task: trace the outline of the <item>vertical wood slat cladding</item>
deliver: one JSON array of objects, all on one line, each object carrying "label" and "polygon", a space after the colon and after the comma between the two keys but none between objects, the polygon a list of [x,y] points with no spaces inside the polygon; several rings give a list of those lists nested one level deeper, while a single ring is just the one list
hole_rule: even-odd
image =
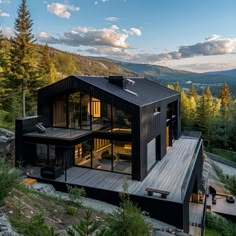
[{"label": "vertical wood slat cladding", "polygon": [[[142,180],[148,175],[147,168],[147,143],[153,139],[160,135],[160,160],[164,157],[166,153],[166,118],[167,120],[166,111],[167,105],[175,101],[177,105],[177,123],[179,123],[180,118],[178,114],[179,97],[177,94],[176,96],[166,99],[162,101],[156,102],[140,108],[140,121],[139,125],[140,129],[140,157],[142,157],[140,161],[141,168],[140,171],[140,179]],[[177,125],[176,129],[177,139],[179,138],[181,133],[180,126]],[[153,115],[158,108],[160,108],[160,113]]]}]

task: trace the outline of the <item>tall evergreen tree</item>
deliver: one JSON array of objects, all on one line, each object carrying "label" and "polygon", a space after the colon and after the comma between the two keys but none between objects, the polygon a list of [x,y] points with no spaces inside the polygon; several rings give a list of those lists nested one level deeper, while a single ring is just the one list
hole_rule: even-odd
[{"label": "tall evergreen tree", "polygon": [[198,95],[193,84],[192,83],[190,87],[189,94],[188,92],[189,97],[194,97],[195,101],[197,102]]},{"label": "tall evergreen tree", "polygon": [[209,148],[209,146],[211,137],[212,127],[213,118],[214,112],[214,101],[209,87],[206,87],[199,101],[199,103],[197,107],[197,116],[196,118],[197,124],[200,130],[202,131],[203,137],[207,143]]},{"label": "tall evergreen tree", "polygon": [[231,100],[231,95],[227,84],[225,82],[220,91],[219,98],[221,102],[221,106],[223,115],[228,111],[230,104],[230,103],[232,99]]},{"label": "tall evergreen tree", "polygon": [[41,62],[40,65],[40,70],[42,79],[45,84],[49,84],[54,82],[56,80],[56,76],[57,72],[54,64],[51,58],[50,53],[50,49],[47,44],[43,47]]},{"label": "tall evergreen tree", "polygon": [[[22,102],[22,116],[25,117],[26,113],[26,109],[29,114],[33,112],[35,103],[36,95],[36,91],[41,84],[40,83],[35,55],[35,48],[34,44],[35,40],[34,36],[32,33],[32,28],[33,24],[29,10],[27,8],[26,0],[22,0],[22,1],[17,11],[18,15],[15,21],[15,36],[11,40],[11,47],[9,55],[8,68],[5,74],[5,78],[4,85],[8,94],[7,94],[9,99],[9,96],[17,96],[18,100],[17,102]],[[27,102],[25,107],[25,97]]]},{"label": "tall evergreen tree", "polygon": [[177,92],[181,92],[181,88],[179,82],[177,81],[174,88]]}]

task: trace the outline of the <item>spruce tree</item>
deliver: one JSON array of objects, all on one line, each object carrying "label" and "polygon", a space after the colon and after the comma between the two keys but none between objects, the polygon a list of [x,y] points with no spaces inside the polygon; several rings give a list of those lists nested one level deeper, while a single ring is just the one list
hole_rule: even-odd
[{"label": "spruce tree", "polygon": [[56,76],[57,72],[54,64],[50,54],[50,49],[47,44],[43,47],[43,48],[41,60],[40,65],[40,70],[42,81],[43,81],[45,85],[52,83],[56,80]]},{"label": "spruce tree", "polygon": [[174,88],[175,88],[175,91],[180,92],[181,92],[181,88],[179,82],[177,81]]},{"label": "spruce tree", "polygon": [[[41,84],[39,78],[37,67],[35,47],[34,45],[35,39],[32,33],[32,28],[33,24],[29,10],[27,8],[26,0],[22,0],[17,12],[18,14],[15,20],[15,34],[11,41],[11,47],[9,55],[8,65],[8,69],[5,74],[4,86],[6,90],[7,99],[12,96],[17,96],[17,102],[21,103],[22,111],[22,116],[25,117],[27,109],[27,113],[32,115],[35,111],[36,90],[40,87]],[[25,100],[27,101],[26,106],[25,105]]]},{"label": "spruce tree", "polygon": [[196,121],[199,128],[202,132],[203,137],[207,143],[208,148],[209,147],[211,136],[212,126],[214,111],[214,101],[209,87],[206,87],[199,101],[197,108],[197,114]]},{"label": "spruce tree", "polygon": [[189,94],[188,92],[189,97],[194,97],[195,101],[197,102],[198,95],[193,84],[192,83],[190,87]]},{"label": "spruce tree", "polygon": [[220,91],[219,98],[221,102],[221,106],[223,115],[228,111],[230,104],[230,103],[232,99],[231,100],[231,95],[227,84],[225,82]]}]

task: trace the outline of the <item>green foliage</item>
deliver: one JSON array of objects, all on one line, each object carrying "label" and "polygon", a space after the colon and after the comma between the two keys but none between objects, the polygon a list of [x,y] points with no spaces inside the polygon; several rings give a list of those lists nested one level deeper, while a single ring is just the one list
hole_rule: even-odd
[{"label": "green foliage", "polygon": [[[22,114],[24,114],[23,109],[23,94],[26,93],[26,99],[27,103],[26,110],[30,115],[35,112],[35,106],[32,105],[36,99],[36,93],[37,89],[41,86],[41,82],[39,78],[39,72],[37,66],[36,53],[34,44],[35,40],[32,32],[32,28],[33,22],[32,22],[29,10],[27,9],[26,0],[22,0],[22,1],[18,9],[18,15],[15,21],[15,34],[11,41],[11,45],[7,62],[6,66],[4,70],[4,80],[2,81],[4,90],[4,99],[7,99],[9,94],[11,94],[17,91],[17,93],[13,96],[17,97],[16,102],[22,101]],[[8,99],[5,103],[12,105],[8,107],[13,106]],[[10,113],[14,110],[9,110]],[[18,117],[21,114],[17,114]]]},{"label": "green foliage", "polygon": [[123,191],[120,195],[120,197],[121,201],[120,206],[114,213],[110,214],[107,220],[109,224],[109,229],[106,233],[113,232],[113,236],[121,236],[125,235],[130,236],[136,235],[137,236],[146,236],[151,235],[151,225],[145,221],[144,216],[143,216],[141,211],[136,204],[133,203],[130,198],[128,192],[128,184],[127,179],[125,179],[123,185]]},{"label": "green foliage", "polygon": [[77,210],[78,209],[72,206],[68,206],[66,209],[66,214],[73,216],[76,214]]},{"label": "green foliage", "polygon": [[217,174],[217,175],[222,183],[224,183],[226,188],[230,191],[232,195],[236,195],[236,177],[235,175],[231,176],[227,175],[224,174],[221,168],[214,164],[212,164]]},{"label": "green foliage", "polygon": [[11,189],[17,181],[18,176],[17,171],[9,168],[8,167],[5,162],[5,158],[4,158],[3,154],[0,153],[0,191],[0,205],[2,205],[4,199],[9,193]]},{"label": "green foliage", "polygon": [[84,191],[84,188],[72,187],[74,186],[67,185],[67,189],[69,196],[69,197],[71,201],[76,203],[80,205],[82,205],[82,200],[80,199],[86,195],[85,189]]},{"label": "green foliage", "polygon": [[59,236],[59,233],[55,232],[55,229],[45,224],[43,215],[41,214],[34,216],[29,222],[23,221],[20,220],[15,218],[15,219],[11,221],[13,225],[19,233],[23,234],[25,236]]},{"label": "green foliage", "polygon": [[227,160],[234,162],[236,162],[236,152],[234,152],[231,150],[227,150],[216,148],[212,148],[211,152]]},{"label": "green foliage", "polygon": [[81,219],[79,224],[69,227],[67,230],[68,235],[72,236],[76,236],[78,235],[83,236],[87,236],[91,235],[97,230],[99,225],[97,221],[94,221],[93,217],[92,216],[92,212],[89,210],[87,210],[85,214],[82,219]]},{"label": "green foliage", "polygon": [[236,224],[230,221],[229,221],[222,217],[215,214],[209,213],[207,213],[207,228],[212,229],[216,231],[222,236],[232,236],[236,235]]},{"label": "green foliage", "polygon": [[113,236],[121,236],[125,235],[130,236],[136,235],[137,236],[144,236],[151,235],[151,227],[145,220],[139,208],[128,198],[125,199],[123,198],[121,205],[108,219],[110,231],[113,232]]}]

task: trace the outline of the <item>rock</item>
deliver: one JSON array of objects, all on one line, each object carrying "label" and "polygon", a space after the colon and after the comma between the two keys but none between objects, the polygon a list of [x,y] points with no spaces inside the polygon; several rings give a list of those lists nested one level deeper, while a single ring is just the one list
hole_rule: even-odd
[{"label": "rock", "polygon": [[0,152],[1,152],[6,155],[9,155],[13,153],[14,151],[14,144],[15,136],[13,132],[9,130],[2,128],[0,128]]},{"label": "rock", "polygon": [[15,232],[14,231],[11,226],[10,222],[8,218],[5,214],[1,213],[0,216],[0,224],[1,228],[0,226],[1,232],[0,230],[0,235],[5,235],[8,236],[6,235],[10,236],[8,235],[14,236],[18,236],[20,235]]}]

